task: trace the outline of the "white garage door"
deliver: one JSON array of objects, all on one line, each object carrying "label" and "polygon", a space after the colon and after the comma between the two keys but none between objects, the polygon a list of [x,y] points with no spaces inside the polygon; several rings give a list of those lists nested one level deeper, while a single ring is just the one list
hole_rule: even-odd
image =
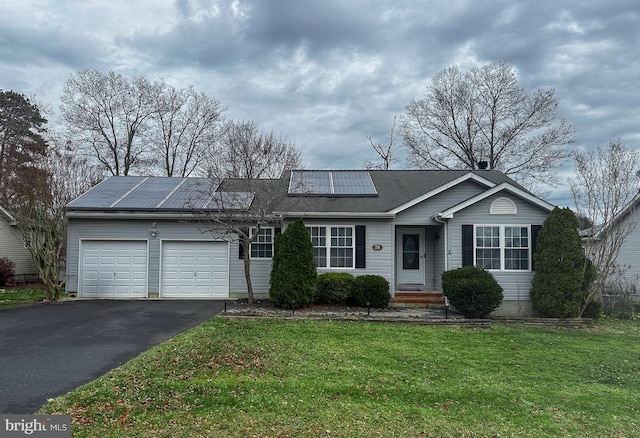
[{"label": "white garage door", "polygon": [[108,298],[147,298],[147,243],[143,241],[108,241],[82,241],[80,296],[85,297]]},{"label": "white garage door", "polygon": [[190,241],[163,241],[162,246],[162,268],[161,297],[166,298],[228,298],[228,244],[224,242]]}]

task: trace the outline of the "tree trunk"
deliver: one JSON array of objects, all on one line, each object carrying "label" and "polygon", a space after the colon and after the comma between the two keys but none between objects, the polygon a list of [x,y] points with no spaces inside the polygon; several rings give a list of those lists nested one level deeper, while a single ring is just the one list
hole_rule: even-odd
[{"label": "tree trunk", "polygon": [[246,249],[243,256],[244,264],[244,270],[247,289],[248,304],[251,306],[254,304],[254,299],[251,279],[250,270],[250,249]]}]

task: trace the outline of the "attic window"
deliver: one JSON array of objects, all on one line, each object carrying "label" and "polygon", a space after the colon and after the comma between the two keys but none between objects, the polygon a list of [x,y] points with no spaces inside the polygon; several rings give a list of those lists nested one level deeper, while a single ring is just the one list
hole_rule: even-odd
[{"label": "attic window", "polygon": [[517,207],[513,201],[505,197],[500,197],[493,201],[490,207],[490,215],[517,215]]}]

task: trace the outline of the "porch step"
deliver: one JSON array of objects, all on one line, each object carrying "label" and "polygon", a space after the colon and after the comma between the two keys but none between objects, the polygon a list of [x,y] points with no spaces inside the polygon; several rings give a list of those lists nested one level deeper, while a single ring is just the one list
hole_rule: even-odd
[{"label": "porch step", "polygon": [[442,307],[445,303],[445,298],[443,292],[411,291],[396,291],[389,303],[389,307],[420,307],[424,308],[431,307]]}]

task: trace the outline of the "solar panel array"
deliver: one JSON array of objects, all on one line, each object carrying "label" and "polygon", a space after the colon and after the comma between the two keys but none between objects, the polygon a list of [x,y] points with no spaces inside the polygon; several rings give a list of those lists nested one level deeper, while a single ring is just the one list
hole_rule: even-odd
[{"label": "solar panel array", "polygon": [[202,209],[225,210],[244,210],[250,207],[255,197],[253,193],[245,192],[216,192],[219,186],[213,179],[203,178],[138,177],[127,177],[111,177],[104,181],[69,204],[68,208],[77,209],[123,210],[179,210]]},{"label": "solar panel array", "polygon": [[292,171],[291,176],[288,193],[296,195],[341,196],[377,196],[377,191],[368,171],[330,171],[300,170],[298,171]]}]

